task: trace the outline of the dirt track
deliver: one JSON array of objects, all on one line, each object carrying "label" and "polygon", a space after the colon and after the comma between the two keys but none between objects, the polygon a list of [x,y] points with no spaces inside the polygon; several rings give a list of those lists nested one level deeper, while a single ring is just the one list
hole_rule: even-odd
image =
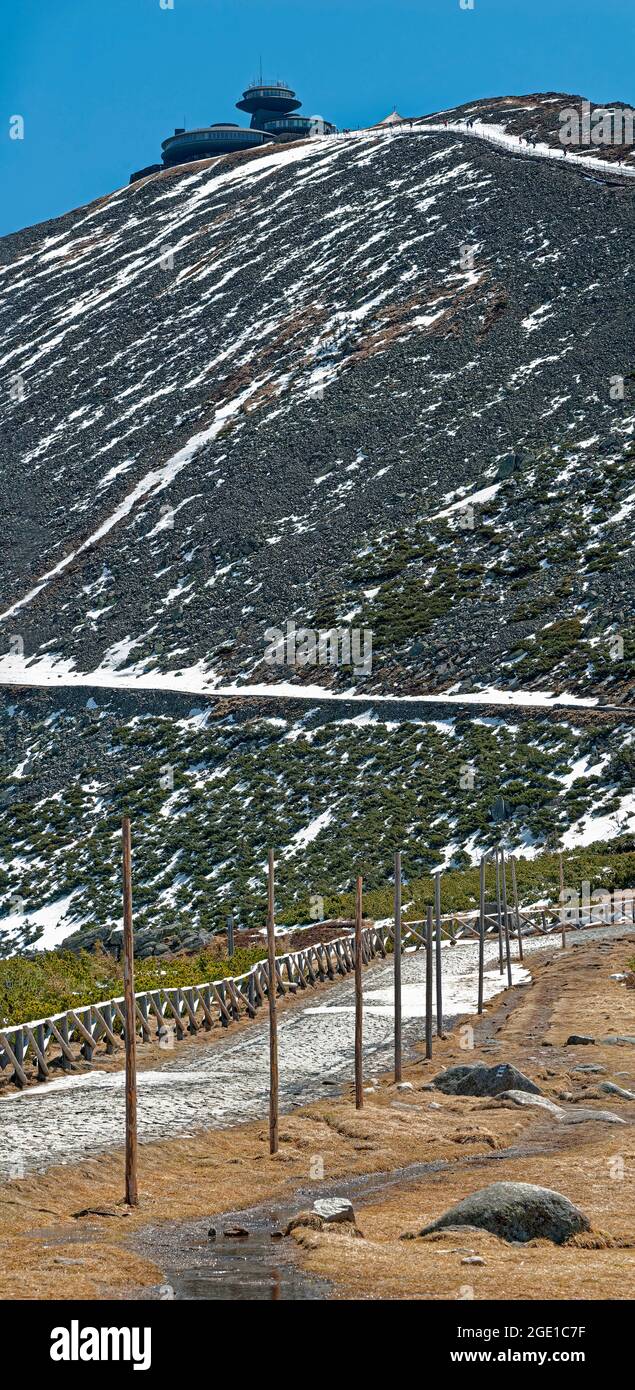
[{"label": "dirt track", "polygon": [[[139,1137],[144,1141],[247,1121],[267,1114],[269,1078],[268,1023],[265,1015],[239,1029],[179,1045],[168,1053],[152,1047],[155,1063],[139,1072]],[[124,1143],[124,1104],[121,1059],[114,1065],[106,1058],[105,1070],[89,1070],[20,1092],[12,1090],[0,1099],[0,1176],[18,1176]],[[325,1095],[325,1083],[336,1088],[350,1080],[352,1071],[354,1016],[354,982],[351,976],[286,1002],[290,1006],[281,1013],[279,1032],[281,1107],[284,1112]],[[392,960],[374,962],[364,974],[364,1049],[367,1067],[375,1074],[390,1067],[393,1037]],[[446,1025],[473,1006],[476,996],[476,944],[443,947],[444,1015]],[[425,956],[423,952],[403,957],[403,1047],[412,1054],[424,1031]],[[486,994],[492,995],[499,987],[495,945],[487,949]],[[543,941],[531,941],[528,950],[543,946]]]},{"label": "dirt track", "polygon": [[[283,1119],[280,1154],[269,1157],[266,1126],[259,1122],[143,1145],[140,1152],[140,1207],[129,1214],[122,1201],[123,1179],[121,1152],[112,1152],[8,1184],[0,1192],[0,1296],[26,1298],[115,1297],[162,1283],[161,1259],[138,1241],[144,1229],[167,1221],[166,1240],[183,1243],[182,1222],[206,1220],[217,1213],[268,1202],[275,1223],[277,1206],[299,1210],[321,1191],[314,1164],[319,1159],[327,1185],[344,1189],[353,1175],[388,1173],[393,1179],[355,1205],[364,1240],[306,1230],[293,1248],[310,1271],[331,1280],[335,1298],[632,1298],[635,1263],[635,1102],[582,1096],[590,1077],[573,1069],[591,1060],[606,1069],[598,1076],[635,1088],[634,1046],[565,1047],[570,1031],[633,1033],[634,996],[610,976],[635,954],[634,936],[606,942],[584,939],[564,953],[553,945],[533,960],[534,986],[499,995],[475,1024],[473,1059],[514,1061],[537,1081],[544,1093],[561,1104],[563,1092],[594,1109],[613,1109],[627,1122],[619,1126],[598,1122],[561,1126],[541,1114],[495,1101],[430,1094],[428,1081],[443,1065],[466,1058],[458,1034],[436,1043],[433,1063],[418,1059],[405,1070],[414,1090],[396,1093],[389,1075],[378,1079],[360,1114],[354,1111],[349,1087],[341,1098],[331,1094]],[[550,1185],[579,1203],[591,1218],[596,1248],[554,1247],[543,1241],[517,1248],[484,1234],[459,1243],[454,1239],[400,1241],[400,1234],[429,1222],[460,1196],[495,1179],[514,1178]],[[431,1167],[410,1182],[403,1168],[422,1162]],[[486,1262],[463,1267],[463,1244]]]}]

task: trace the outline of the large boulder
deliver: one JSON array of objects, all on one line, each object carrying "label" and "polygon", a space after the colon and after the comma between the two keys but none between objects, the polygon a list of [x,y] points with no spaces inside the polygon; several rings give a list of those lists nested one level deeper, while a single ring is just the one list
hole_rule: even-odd
[{"label": "large boulder", "polygon": [[418,1233],[422,1236],[447,1228],[468,1226],[480,1228],[509,1241],[524,1242],[537,1238],[544,1238],[561,1245],[571,1236],[590,1229],[589,1219],[568,1198],[553,1190],[521,1182],[497,1182],[468,1196]]},{"label": "large boulder", "polygon": [[432,1079],[434,1086],[447,1094],[474,1096],[495,1096],[507,1090],[521,1090],[535,1094],[540,1094],[540,1088],[519,1070],[509,1063],[502,1063],[489,1067],[482,1063],[453,1065]]}]

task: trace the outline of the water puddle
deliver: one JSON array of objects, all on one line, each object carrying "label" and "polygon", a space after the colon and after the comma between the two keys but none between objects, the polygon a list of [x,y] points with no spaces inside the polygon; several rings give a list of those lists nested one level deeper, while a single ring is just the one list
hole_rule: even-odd
[{"label": "water puddle", "polygon": [[[415,1181],[451,1166],[445,1159],[410,1165],[393,1171],[374,1173],[298,1189],[290,1201],[266,1203],[246,1210],[221,1213],[207,1220],[190,1223],[169,1223],[144,1229],[134,1237],[134,1249],[158,1265],[163,1270],[163,1283],[138,1295],[151,1300],[260,1301],[329,1300],[333,1295],[331,1284],[304,1271],[299,1264],[294,1241],[278,1237],[293,1214],[311,1207],[316,1197],[339,1196],[350,1198],[358,1209],[379,1192]],[[466,1156],[461,1166],[470,1167],[489,1166],[505,1159],[545,1152],[544,1148],[521,1145],[485,1155]],[[242,1237],[223,1234],[234,1227],[246,1231]],[[209,1236],[210,1227],[215,1231],[215,1239]]]},{"label": "water puddle", "polygon": [[[292,1207],[261,1207],[212,1218],[216,1235],[214,1239],[209,1237],[210,1221],[147,1230],[135,1244],[136,1249],[152,1258],[163,1270],[164,1283],[141,1296],[154,1300],[235,1301],[273,1301],[324,1300],[330,1297],[330,1284],[305,1272],[294,1257],[295,1247],[292,1241],[282,1239],[272,1233],[281,1231],[298,1206],[294,1203]],[[236,1226],[248,1232],[246,1236],[226,1236],[223,1231]]]}]

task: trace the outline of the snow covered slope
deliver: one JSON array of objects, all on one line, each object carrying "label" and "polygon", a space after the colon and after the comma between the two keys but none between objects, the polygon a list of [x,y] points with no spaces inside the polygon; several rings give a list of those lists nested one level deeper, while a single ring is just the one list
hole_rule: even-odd
[{"label": "snow covered slope", "polygon": [[[11,679],[35,656],[62,659],[66,669],[173,672],[196,664],[225,682],[288,679],[390,692],[517,686],[628,700],[633,678],[631,526],[635,503],[632,274],[634,185],[613,186],[555,161],[518,158],[472,135],[416,127],[315,140],[276,152],[191,166],[133,185],[52,223],[4,239],[1,244],[2,370],[10,388],[2,399],[3,588],[0,677]],[[338,619],[374,631],[373,673],[360,685],[350,672],[280,669],[263,663],[265,629],[291,620],[317,628]],[[613,398],[615,377],[624,377],[623,397]]]},{"label": "snow covered slope", "polygon": [[[635,831],[632,705],[635,686],[632,525],[635,511],[634,178],[610,159],[599,169],[562,155],[554,125],[567,97],[486,101],[394,129],[374,130],[171,170],[0,242],[2,557],[0,617],[0,951],[58,942],[78,926],[89,943],[119,921],[119,821],[124,808],[134,816],[136,918],[155,950],[219,926],[230,904],[259,921],[265,848],[277,846],[283,902],[306,912],[308,894],[348,889],[358,868],[369,886],[387,882],[394,844],[403,843],[410,875],[474,857],[501,834],[491,807],[504,794],[513,846],[531,854],[545,844],[624,840]],[[265,631],[296,626],[367,628],[373,633],[373,670],[267,664]],[[442,706],[340,698],[451,695]],[[529,131],[545,146],[534,155],[514,142]]]}]

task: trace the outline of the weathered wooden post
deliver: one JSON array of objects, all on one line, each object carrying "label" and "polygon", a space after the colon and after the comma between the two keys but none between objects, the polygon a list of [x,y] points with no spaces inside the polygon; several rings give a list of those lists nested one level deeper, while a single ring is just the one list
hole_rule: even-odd
[{"label": "weathered wooden post", "polygon": [[137,1160],[137,1102],[136,1079],[136,1030],[134,976],[134,953],[132,907],[131,852],[130,817],[124,816],[122,822],[123,919],[123,961],[124,983],[125,1049],[125,1201],[130,1206],[138,1206]]},{"label": "weathered wooden post", "polygon": [[362,1035],[363,1005],[362,976],[362,878],[358,876],[356,883],[355,940],[355,1096],[356,1109],[361,1109],[363,1105]]},{"label": "weathered wooden post", "polygon": [[560,902],[561,906],[560,910],[561,924],[561,943],[563,948],[567,948],[564,911],[565,894],[563,861],[562,854],[560,851],[559,856],[559,872],[560,894]]},{"label": "weathered wooden post", "polygon": [[433,999],[433,965],[432,961],[433,949],[433,910],[431,905],[427,909],[426,932],[426,1051],[426,1059],[432,1058],[432,1042],[433,1030],[432,1021]]},{"label": "weathered wooden post", "polygon": [[479,931],[478,976],[478,999],[477,1010],[478,1014],[483,1014],[484,968],[485,922],[485,875],[486,857],[482,855],[480,863],[480,898]]},{"label": "weathered wooden post", "polygon": [[402,1081],[402,1013],[401,990],[401,853],[396,850],[394,860],[394,1079],[396,1083]]},{"label": "weathered wooden post", "polygon": [[232,958],[234,954],[234,920],[232,911],[230,911],[227,916],[226,922],[227,930],[227,948],[228,958]]},{"label": "weathered wooden post", "polygon": [[508,987],[512,985],[512,976],[510,946],[507,894],[506,873],[506,864],[504,848],[501,845],[500,852],[502,891],[502,900],[504,923],[504,932]]},{"label": "weathered wooden post", "polygon": [[438,871],[435,875],[435,969],[436,991],[436,1031],[440,1038],[443,1034],[442,970],[441,933],[441,875]]},{"label": "weathered wooden post", "polygon": [[275,913],[274,890],[274,852],[270,849],[268,853],[268,902],[267,925],[268,962],[269,1037],[270,1041],[270,1099],[269,1120],[270,1154],[278,1153],[279,1141],[279,1119],[278,1112],[279,1100],[278,1093],[279,1089],[278,1068],[276,982],[275,953]]},{"label": "weathered wooden post", "polygon": [[500,866],[499,857],[499,851],[497,847],[495,850],[496,888],[497,915],[498,929],[499,959],[499,973],[503,974],[504,967],[503,962],[503,942],[502,923],[501,900]]},{"label": "weathered wooden post", "polygon": [[516,872],[515,857],[510,855],[511,863],[512,884],[518,944],[519,960],[523,962],[523,949],[521,923],[520,916]]}]

